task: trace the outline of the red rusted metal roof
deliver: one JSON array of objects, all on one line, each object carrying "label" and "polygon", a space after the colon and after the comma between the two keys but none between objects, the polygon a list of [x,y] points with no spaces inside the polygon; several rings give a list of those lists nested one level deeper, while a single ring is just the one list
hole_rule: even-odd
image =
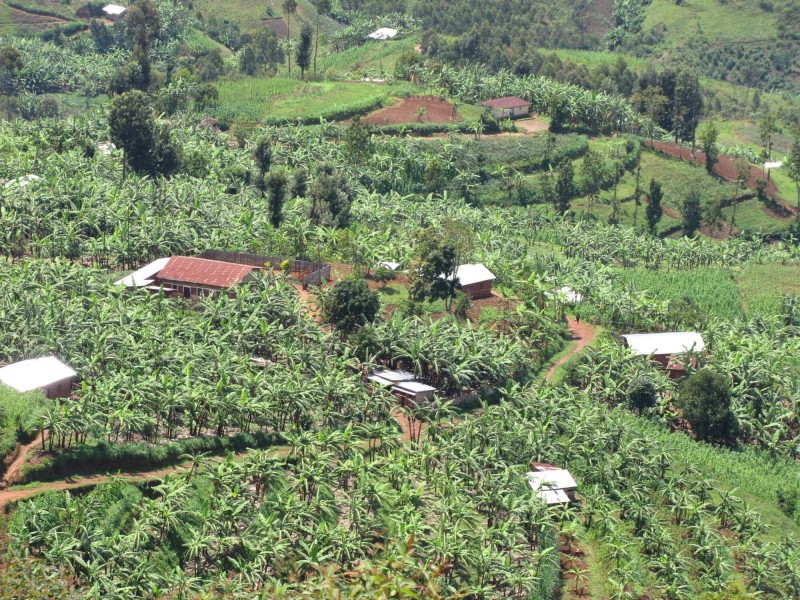
[{"label": "red rusted metal roof", "polygon": [[495,109],[511,109],[530,105],[531,103],[518,97],[512,96],[495,99],[482,102],[482,105]]},{"label": "red rusted metal roof", "polygon": [[189,257],[171,257],[167,264],[158,274],[157,279],[163,281],[186,283],[219,288],[226,288],[241,283],[256,267],[234,263]]}]

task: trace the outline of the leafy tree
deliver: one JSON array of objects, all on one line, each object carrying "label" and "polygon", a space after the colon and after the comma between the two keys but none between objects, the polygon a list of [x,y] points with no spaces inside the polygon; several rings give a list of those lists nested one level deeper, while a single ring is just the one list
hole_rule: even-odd
[{"label": "leafy tree", "polygon": [[250,45],[246,45],[243,49],[239,58],[239,71],[245,74],[252,76],[257,72],[258,66],[255,49]]},{"label": "leafy tree", "polygon": [[361,121],[360,117],[356,116],[347,129],[343,137],[343,147],[345,155],[351,162],[359,164],[365,161],[372,153],[372,146],[371,135],[367,126]]},{"label": "leafy tree", "polygon": [[759,123],[759,131],[761,142],[764,147],[764,155],[768,161],[771,159],[771,155],[773,143],[773,135],[778,132],[777,122],[775,117],[771,114],[767,112],[761,119]]},{"label": "leafy tree", "polygon": [[676,143],[680,140],[691,141],[694,145],[695,137],[695,132],[701,118],[703,109],[702,89],[696,74],[688,70],[678,72],[675,82],[675,89],[673,101],[673,128]]},{"label": "leafy tree", "polygon": [[709,174],[713,174],[713,168],[718,160],[719,152],[717,141],[719,132],[715,122],[710,119],[704,126],[700,134],[700,140],[701,150],[706,154],[706,162],[705,166],[706,170]]},{"label": "leafy tree", "polygon": [[309,175],[307,169],[303,166],[298,166],[292,171],[291,194],[292,198],[301,198],[306,197],[308,190],[308,181]]},{"label": "leafy tree", "polygon": [[309,217],[313,223],[344,228],[350,224],[351,216],[351,207],[356,195],[345,173],[337,169],[331,163],[323,163],[318,169],[310,190],[310,195],[312,202]]},{"label": "leafy tree", "polygon": [[270,221],[273,227],[278,228],[283,220],[283,207],[287,194],[289,183],[285,170],[281,169],[274,169],[269,171],[266,181],[266,186],[269,192],[269,203]]},{"label": "leafy tree", "polygon": [[713,443],[732,444],[736,442],[740,429],[738,421],[732,409],[730,387],[724,376],[707,369],[701,369],[689,377],[684,383],[679,394],[679,401],[684,417],[690,424],[697,439]]},{"label": "leafy tree", "polygon": [[420,230],[417,235],[416,242],[416,256],[410,265],[409,271],[410,275],[409,296],[414,302],[421,302],[427,300],[445,299],[449,303],[461,285],[455,275],[458,265],[456,246],[450,241],[446,240],[440,229],[433,227],[428,227]]},{"label": "leafy tree", "polygon": [[305,73],[311,63],[311,57],[313,30],[310,25],[306,23],[301,27],[300,41],[297,48],[296,61],[297,65],[301,70],[301,78],[305,80]]},{"label": "leafy tree", "polygon": [[0,93],[7,94],[13,93],[13,86],[16,74],[23,66],[22,54],[16,49],[8,44],[0,48]]},{"label": "leafy tree", "polygon": [[607,165],[604,157],[599,153],[590,149],[584,156],[583,162],[581,166],[581,174],[584,192],[589,196],[589,210],[591,211],[595,202],[599,197],[599,192],[603,183],[607,176]]},{"label": "leafy tree", "polygon": [[224,60],[222,56],[221,52],[218,48],[214,48],[199,60],[197,62],[195,69],[198,79],[202,82],[208,82],[217,80],[224,74],[225,68]]},{"label": "leafy tree", "polygon": [[656,228],[663,214],[663,209],[661,205],[663,194],[660,183],[654,179],[651,179],[648,197],[648,205],[646,211],[646,217],[650,233],[654,235],[656,232]]},{"label": "leafy tree", "polygon": [[219,92],[216,87],[210,84],[198,84],[193,91],[193,96],[196,110],[204,111],[217,106],[219,102]]},{"label": "leafy tree", "polygon": [[271,142],[266,136],[262,136],[257,140],[254,153],[254,157],[261,173],[265,175],[269,172],[272,165],[272,159],[273,155]]},{"label": "leafy tree", "polygon": [[558,165],[554,195],[557,211],[561,214],[565,214],[570,208],[570,203],[577,193],[574,181],[574,168],[571,160],[566,158]]},{"label": "leafy tree", "polygon": [[733,209],[730,227],[730,233],[732,233],[736,220],[736,216],[739,199],[738,197],[738,193],[745,185],[749,178],[751,173],[751,168],[749,162],[745,159],[738,159],[735,164],[736,170],[736,183],[734,197],[732,201]]},{"label": "leafy tree", "polygon": [[395,279],[397,275],[395,271],[385,267],[381,266],[376,269],[372,276],[375,281],[381,284],[381,289],[385,288],[389,281],[391,281]]},{"label": "leafy tree", "polygon": [[[295,14],[297,10],[297,0],[282,0],[281,6],[283,11],[286,16],[287,28],[287,40],[291,43],[291,15]],[[291,49],[286,53],[288,74],[291,78]]]},{"label": "leafy tree", "polygon": [[380,301],[378,292],[370,290],[364,278],[348,277],[338,282],[329,293],[325,295],[323,303],[323,316],[326,322],[330,323],[337,329],[344,332],[352,332],[358,327],[373,322],[380,311]]},{"label": "leafy tree", "polygon": [[683,203],[682,210],[682,227],[684,235],[688,237],[693,237],[701,225],[702,219],[702,211],[700,193],[696,190],[691,190],[689,194]]},{"label": "leafy tree", "polygon": [[645,410],[653,407],[657,404],[658,396],[658,391],[656,385],[649,379],[645,377],[641,377],[632,383],[628,396],[629,403],[630,407],[636,410],[640,414]]},{"label": "leafy tree", "polygon": [[662,89],[656,85],[647,87],[640,91],[632,97],[632,101],[639,111],[647,116],[649,120],[647,127],[649,136],[652,142],[655,130],[663,119],[664,112],[669,105],[669,99],[662,93]]},{"label": "leafy tree", "polygon": [[152,164],[152,156],[155,144],[155,121],[151,105],[146,95],[140,91],[134,90],[115,97],[112,101],[109,116],[109,124],[111,141],[118,147],[123,148],[123,177],[125,177],[128,165],[136,171],[150,171]]},{"label": "leafy tree", "polygon": [[331,0],[312,0],[312,4],[314,5],[316,12],[316,33],[314,39],[313,66],[313,75],[315,79],[317,76],[317,63],[318,47],[320,35],[320,23],[322,15],[330,12],[331,8]]},{"label": "leafy tree", "polygon": [[789,176],[793,181],[796,187],[797,195],[797,204],[799,214],[800,212],[800,135],[797,135],[794,140],[787,158],[787,172]]}]

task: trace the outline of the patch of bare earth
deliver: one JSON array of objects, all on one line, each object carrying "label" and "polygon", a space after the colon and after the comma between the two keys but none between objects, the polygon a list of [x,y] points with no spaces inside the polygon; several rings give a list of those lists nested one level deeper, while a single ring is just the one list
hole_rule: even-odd
[{"label": "patch of bare earth", "polygon": [[463,121],[463,119],[452,104],[442,97],[436,96],[410,96],[401,100],[398,104],[380,109],[362,118],[363,123],[376,126],[418,123],[435,123],[439,124]]},{"label": "patch of bare earth", "polygon": [[15,8],[10,7],[12,20],[16,28],[20,33],[27,34],[33,34],[42,32],[53,27],[67,23],[67,21],[58,17],[41,15],[28,12]]}]

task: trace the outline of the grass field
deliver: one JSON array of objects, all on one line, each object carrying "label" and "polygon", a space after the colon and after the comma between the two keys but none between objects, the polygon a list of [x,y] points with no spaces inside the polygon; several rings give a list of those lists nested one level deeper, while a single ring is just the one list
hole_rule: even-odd
[{"label": "grass field", "polygon": [[647,30],[663,24],[668,32],[668,37],[676,46],[690,38],[703,34],[711,40],[727,40],[740,42],[777,38],[777,13],[764,12],[757,3],[746,0],[733,0],[723,3],[718,0],[687,0],[679,5],[673,0],[654,0],[647,9],[643,29]]},{"label": "grass field", "polygon": [[328,76],[340,75],[382,77],[393,74],[397,60],[403,54],[413,50],[418,39],[415,35],[406,39],[372,42],[350,48],[340,52],[328,52],[321,54],[318,60],[318,72]]},{"label": "grass field", "polygon": [[[281,0],[265,0],[261,2],[254,2],[250,0],[226,0],[222,2],[218,0],[194,0],[193,5],[195,10],[206,16],[213,16],[220,19],[239,22],[243,31],[253,30],[262,24],[262,19],[268,18],[285,17],[281,7]],[[298,0],[298,7],[297,14],[292,17],[291,24],[292,37],[299,36],[300,28],[303,22],[316,23],[316,11],[310,0]],[[342,27],[329,17],[323,16],[321,20],[321,33],[331,34]]]},{"label": "grass field", "polygon": [[619,274],[625,283],[633,286],[640,291],[647,291],[662,300],[678,300],[688,297],[710,316],[716,316],[730,321],[743,315],[742,302],[737,284],[732,271],[715,268],[703,268],[688,271],[672,272],[657,272],[645,270],[619,270]]},{"label": "grass field", "polygon": [[0,36],[10,36],[16,34],[16,28],[13,21],[12,10],[0,1]]},{"label": "grass field", "polygon": [[366,112],[379,106],[392,95],[392,87],[363,83],[326,82],[312,83],[293,79],[277,78],[267,79],[248,78],[218,82],[216,85],[220,93],[221,117],[232,121],[239,120],[267,121],[285,119],[299,119],[312,120]]},{"label": "grass field", "polygon": [[772,315],[779,312],[783,295],[800,294],[800,264],[790,264],[786,265],[774,264],[757,264],[753,263],[744,267],[738,275],[738,283],[748,314]]}]

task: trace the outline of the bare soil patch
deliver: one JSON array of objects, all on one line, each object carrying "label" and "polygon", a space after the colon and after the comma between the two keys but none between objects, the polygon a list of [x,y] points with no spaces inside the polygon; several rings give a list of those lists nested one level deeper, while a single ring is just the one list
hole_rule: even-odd
[{"label": "bare soil patch", "polygon": [[[393,106],[382,108],[362,118],[363,123],[374,126],[419,123],[444,123],[459,122],[463,120],[452,104],[442,97],[438,96],[411,96],[401,100],[399,104]],[[421,108],[425,108],[424,113],[420,114]]]},{"label": "bare soil patch", "polygon": [[584,349],[594,338],[597,334],[597,329],[585,322],[579,323],[568,316],[567,319],[572,341],[576,342],[575,346],[571,351],[555,361],[546,374],[546,380],[550,381],[557,367],[565,362]]},{"label": "bare soil patch", "polygon": [[53,27],[67,23],[68,21],[57,17],[41,15],[10,7],[13,24],[21,34],[33,34],[42,32]]},{"label": "bare soil patch", "polygon": [[523,119],[516,120],[514,123],[517,128],[521,130],[525,134],[533,134],[548,131],[549,127],[548,123],[540,119],[538,115],[533,115],[532,117]]},{"label": "bare soil patch", "polygon": [[[670,156],[705,166],[706,162],[706,157],[704,153],[698,150],[693,151],[673,142],[645,141],[646,146]],[[713,169],[715,174],[730,181],[735,181],[737,177],[736,158],[728,155],[720,155]],[[782,199],[774,182],[771,178],[765,190],[766,195],[785,209],[790,214],[795,214],[797,210]],[[767,174],[759,167],[751,166],[749,179],[746,183],[746,187],[752,189],[756,188],[757,179],[767,179]],[[770,214],[780,218],[786,218],[786,214],[778,214],[773,211],[769,211]]]},{"label": "bare soil patch", "polygon": [[279,39],[287,39],[289,31],[286,21],[282,18],[278,17],[279,18],[264,18],[260,20],[262,24],[273,31]]}]

